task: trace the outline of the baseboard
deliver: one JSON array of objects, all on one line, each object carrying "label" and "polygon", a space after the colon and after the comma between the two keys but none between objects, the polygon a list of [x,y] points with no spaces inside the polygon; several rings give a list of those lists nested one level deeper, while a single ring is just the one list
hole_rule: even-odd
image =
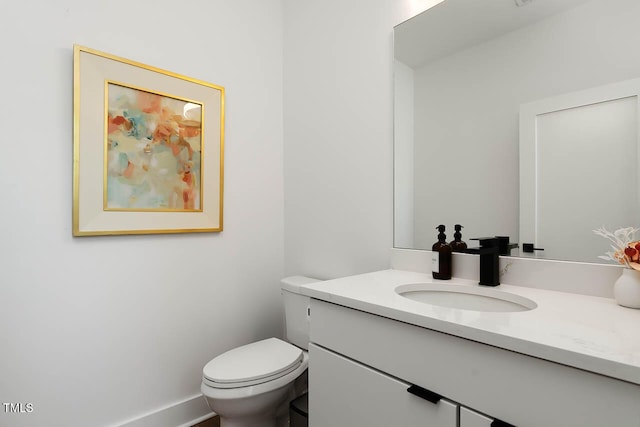
[{"label": "baseboard", "polygon": [[202,394],[198,394],[181,402],[175,403],[117,425],[117,427],[190,427],[215,416],[208,406]]}]

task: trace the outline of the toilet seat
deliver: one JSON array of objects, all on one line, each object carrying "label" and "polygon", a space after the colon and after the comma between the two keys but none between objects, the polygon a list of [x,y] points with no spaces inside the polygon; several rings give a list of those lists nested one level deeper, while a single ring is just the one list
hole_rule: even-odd
[{"label": "toilet seat", "polygon": [[269,382],[284,376],[298,369],[303,362],[303,353],[301,349],[276,338],[270,338],[233,349],[214,358],[203,368],[203,383],[210,387],[224,389],[246,387]]},{"label": "toilet seat", "polygon": [[201,391],[206,398],[223,401],[238,399],[245,399],[250,397],[259,395],[283,388],[292,386],[293,382],[308,368],[308,353],[303,351],[303,360],[300,366],[295,370],[276,379],[260,384],[246,387],[232,388],[220,388],[208,385],[204,379],[201,385]]}]

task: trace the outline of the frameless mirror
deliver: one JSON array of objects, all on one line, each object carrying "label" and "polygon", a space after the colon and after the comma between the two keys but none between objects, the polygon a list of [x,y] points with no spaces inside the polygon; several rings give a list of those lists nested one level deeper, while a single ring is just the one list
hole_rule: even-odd
[{"label": "frameless mirror", "polygon": [[[491,235],[507,235],[522,247],[514,255],[599,263],[597,256],[608,250],[608,243],[591,231],[603,225],[609,229],[640,225],[638,129],[640,125],[637,89],[640,76],[640,55],[636,53],[640,32],[640,2],[635,0],[447,0],[394,28],[395,83],[394,134],[395,144],[394,247],[429,250],[436,239],[435,226],[446,223],[450,240],[454,224],[463,224],[463,239]],[[524,254],[521,243],[529,242],[545,251]]]}]

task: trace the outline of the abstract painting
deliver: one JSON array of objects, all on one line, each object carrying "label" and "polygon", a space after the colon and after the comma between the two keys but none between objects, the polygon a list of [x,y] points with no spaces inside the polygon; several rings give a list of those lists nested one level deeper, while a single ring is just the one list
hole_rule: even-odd
[{"label": "abstract painting", "polygon": [[[116,56],[76,45],[74,51],[73,236],[219,232],[223,229],[224,126],[224,87]],[[169,61],[180,66],[180,61],[171,57]]]},{"label": "abstract painting", "polygon": [[202,106],[197,103],[109,82],[107,89],[108,106],[106,119],[107,136],[105,209],[116,210],[151,210],[196,211],[201,209],[200,175],[201,163]]}]

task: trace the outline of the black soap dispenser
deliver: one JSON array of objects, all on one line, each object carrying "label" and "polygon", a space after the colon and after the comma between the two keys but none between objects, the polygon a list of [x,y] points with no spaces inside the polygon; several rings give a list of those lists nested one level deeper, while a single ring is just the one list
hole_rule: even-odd
[{"label": "black soap dispenser", "polygon": [[440,225],[435,229],[439,230],[438,241],[432,247],[432,274],[434,279],[447,280],[451,279],[452,271],[452,247],[446,242],[445,227],[444,225]]},{"label": "black soap dispenser", "polygon": [[467,249],[467,245],[466,242],[462,241],[461,238],[462,237],[461,230],[463,226],[459,224],[456,224],[455,227],[454,240],[450,242],[450,245],[452,249],[453,252],[457,251]]}]

